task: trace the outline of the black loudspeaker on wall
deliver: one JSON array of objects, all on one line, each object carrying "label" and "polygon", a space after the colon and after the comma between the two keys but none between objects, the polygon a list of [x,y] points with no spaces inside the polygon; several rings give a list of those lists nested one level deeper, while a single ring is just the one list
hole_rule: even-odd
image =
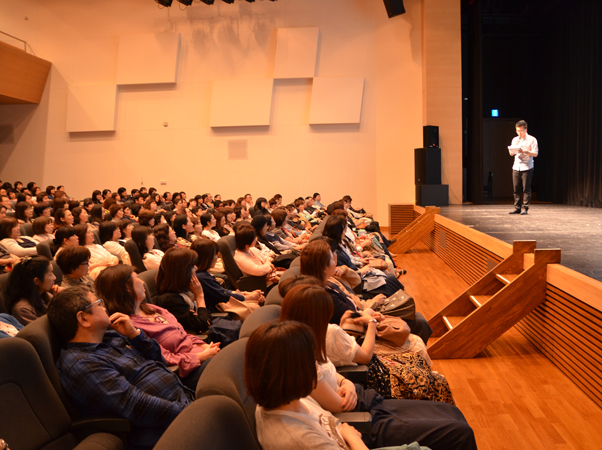
[{"label": "black loudspeaker on wall", "polygon": [[436,147],[430,147],[428,148],[423,148],[415,149],[415,185],[441,185],[441,149]]},{"label": "black loudspeaker on wall", "polygon": [[423,147],[427,148],[430,147],[439,147],[439,126],[432,126],[428,125],[423,127]]},{"label": "black loudspeaker on wall", "polygon": [[391,18],[406,12],[404,6],[403,0],[384,0],[384,2],[387,12],[389,18]]}]

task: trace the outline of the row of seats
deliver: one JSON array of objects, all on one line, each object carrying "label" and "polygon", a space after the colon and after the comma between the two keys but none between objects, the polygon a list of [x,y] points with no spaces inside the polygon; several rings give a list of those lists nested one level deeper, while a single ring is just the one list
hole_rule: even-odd
[{"label": "row of seats", "polygon": [[[8,442],[13,442],[16,448],[31,450],[49,447],[60,449],[75,448],[75,441],[82,440],[77,449],[95,448],[122,449],[129,426],[128,420],[112,417],[82,418],[62,388],[55,364],[61,349],[61,344],[54,332],[47,317],[43,316],[30,324],[18,333],[17,338],[0,340],[0,360],[12,362],[0,367],[0,395],[4,404],[0,411],[0,435]],[[239,340],[222,350],[211,362],[203,374],[197,388],[197,400],[182,412],[166,432],[155,448],[202,449],[243,448],[259,449],[255,431],[254,401],[246,395],[243,376],[243,362],[246,343],[251,333],[262,324],[278,318],[280,314],[278,300],[251,313],[243,325]],[[156,292],[155,278],[157,269],[142,272],[139,277],[145,282],[148,299]],[[360,428],[369,422],[369,413],[347,413],[342,419]],[[284,276],[293,276],[299,270],[295,261]],[[116,440],[111,434],[122,438]]]}]

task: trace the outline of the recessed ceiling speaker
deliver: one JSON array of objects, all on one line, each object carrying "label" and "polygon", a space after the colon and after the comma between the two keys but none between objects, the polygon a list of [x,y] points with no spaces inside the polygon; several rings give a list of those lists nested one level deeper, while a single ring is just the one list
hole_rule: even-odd
[{"label": "recessed ceiling speaker", "polygon": [[403,0],[384,0],[384,2],[387,12],[389,18],[395,17],[395,16],[403,14],[406,12],[404,6]]}]

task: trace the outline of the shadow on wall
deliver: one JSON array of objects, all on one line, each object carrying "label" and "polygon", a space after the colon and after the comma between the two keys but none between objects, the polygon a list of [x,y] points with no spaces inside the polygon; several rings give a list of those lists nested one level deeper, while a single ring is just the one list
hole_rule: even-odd
[{"label": "shadow on wall", "polygon": [[26,105],[3,105],[1,109],[0,118],[0,172],[4,169],[11,158],[28,126],[32,120],[39,105],[34,105],[28,104]]}]

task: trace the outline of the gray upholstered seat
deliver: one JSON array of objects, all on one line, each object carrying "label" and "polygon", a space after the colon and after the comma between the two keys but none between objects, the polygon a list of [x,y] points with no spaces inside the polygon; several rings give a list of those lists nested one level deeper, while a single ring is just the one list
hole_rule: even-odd
[{"label": "gray upholstered seat", "polygon": [[2,403],[0,410],[0,435],[14,449],[31,450],[51,448],[55,450],[86,449],[95,449],[120,450],[124,448],[123,442],[116,436],[106,433],[94,433],[87,436],[81,443],[71,431],[72,421],[69,415],[47,376],[37,353],[29,342],[18,338],[4,338],[0,342],[0,396]]}]

